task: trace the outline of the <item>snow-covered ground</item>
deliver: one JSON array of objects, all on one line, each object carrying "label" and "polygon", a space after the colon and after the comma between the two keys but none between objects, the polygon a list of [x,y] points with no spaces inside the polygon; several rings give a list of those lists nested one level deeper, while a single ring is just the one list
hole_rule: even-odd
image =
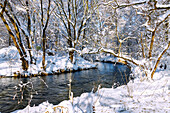
[{"label": "snow-covered ground", "polygon": [[97,59],[97,61],[108,62],[113,62],[113,63],[118,61],[116,57],[108,55],[104,56],[106,55],[100,55],[100,57],[97,57],[96,61]]},{"label": "snow-covered ground", "polygon": [[[67,71],[79,70],[84,69],[95,68],[96,66],[96,65],[80,57],[76,57],[76,63],[74,64],[71,63],[68,56],[57,57],[55,56],[50,56],[46,55],[46,72],[49,73],[59,73]],[[18,72],[22,73],[21,61],[18,53],[16,47],[12,46],[9,47],[5,48],[4,48],[0,50],[0,76],[14,76],[14,72],[18,73]],[[38,52],[37,57],[37,61],[35,66],[34,64],[30,65],[30,66],[27,73],[30,74],[37,74],[43,71],[42,68],[42,53],[40,52]]]}]

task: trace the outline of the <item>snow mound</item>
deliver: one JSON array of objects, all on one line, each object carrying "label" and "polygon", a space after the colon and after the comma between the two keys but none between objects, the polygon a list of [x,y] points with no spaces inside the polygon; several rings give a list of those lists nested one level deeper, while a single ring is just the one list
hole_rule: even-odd
[{"label": "snow mound", "polygon": [[25,108],[22,110],[18,110],[11,113],[74,113],[74,110],[70,101],[64,101],[59,104],[60,105],[55,105],[51,104],[47,101],[48,102],[44,102],[38,106],[30,107],[29,105]]},{"label": "snow mound", "polygon": [[8,46],[10,47],[2,48],[0,51],[0,69],[1,73],[0,71],[0,77],[1,75],[5,76],[3,75],[8,76],[12,76],[13,72],[15,72],[20,71],[21,67],[21,63],[19,59],[20,57],[16,47],[14,46]]},{"label": "snow mound", "polygon": [[[18,52],[16,47],[12,46],[9,47],[0,49],[0,72],[1,70],[0,76],[14,76],[14,73],[19,73],[24,74],[28,76],[32,75],[33,74],[41,74],[41,72],[44,72],[42,66],[42,54],[35,54],[37,60],[36,61],[36,65],[32,64],[29,64],[29,67],[26,73],[24,70],[23,72],[21,64],[20,56]],[[46,59],[45,63],[46,67],[46,71],[45,73],[51,74],[60,73],[64,72],[81,70],[86,69],[95,68],[96,66],[96,65],[80,57],[74,57],[75,60],[74,63],[71,63],[69,56],[65,56],[59,57],[50,55],[46,55]],[[29,58],[30,57],[26,58],[29,59]],[[39,52],[41,52],[40,50]]]},{"label": "snow mound", "polygon": [[19,54],[16,47],[14,46],[8,46],[10,47],[2,48],[0,51],[0,59],[6,59],[4,60],[11,59],[18,59],[19,58]]}]

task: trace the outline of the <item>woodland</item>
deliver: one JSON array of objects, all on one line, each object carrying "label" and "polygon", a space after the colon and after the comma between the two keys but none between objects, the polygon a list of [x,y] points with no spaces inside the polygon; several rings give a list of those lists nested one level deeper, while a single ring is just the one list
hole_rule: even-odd
[{"label": "woodland", "polygon": [[[170,62],[170,39],[169,35],[170,31],[169,27],[170,17],[170,7],[169,0],[0,0],[0,72],[0,76],[4,77],[7,76],[27,77],[47,75],[59,73],[68,72],[93,68],[98,68],[93,62],[99,61],[103,58],[107,61],[107,57],[112,58],[114,63],[117,62],[130,67],[133,78],[139,78],[143,81],[154,81],[154,77],[161,76],[164,81],[168,79],[162,76],[166,74],[169,78]],[[87,111],[91,112],[95,110],[93,104]],[[130,89],[128,87],[128,92],[131,98],[132,97]],[[2,64],[5,62],[15,62],[12,64]],[[74,103],[71,108],[75,113]],[[73,93],[69,92],[69,99],[71,100],[70,95]],[[168,90],[169,92],[168,81],[167,83]],[[14,68],[12,71],[11,67]]]}]

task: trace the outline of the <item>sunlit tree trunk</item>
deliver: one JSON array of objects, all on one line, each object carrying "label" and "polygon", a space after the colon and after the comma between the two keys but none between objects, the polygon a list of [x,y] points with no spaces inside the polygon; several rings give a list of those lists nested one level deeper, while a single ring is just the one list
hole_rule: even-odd
[{"label": "sunlit tree trunk", "polygon": [[[25,49],[22,44],[20,36],[20,33],[17,25],[13,18],[9,15],[7,10],[5,9],[7,4],[7,0],[4,1],[4,6],[1,4],[0,4],[3,9],[2,10],[0,13],[0,16],[8,31],[8,32],[14,43],[14,44],[16,47],[20,55],[20,59],[22,62],[22,66],[23,70],[27,71],[28,69],[28,62],[25,57],[26,57],[26,54]],[[6,18],[5,20],[3,13],[4,15],[4,11],[5,12],[13,26],[16,32],[16,35],[19,42],[17,42],[16,38],[8,24]]]},{"label": "sunlit tree trunk", "polygon": [[[71,17],[71,13],[70,4],[70,0],[68,0],[67,5],[68,3],[68,17],[69,15],[68,20],[69,18],[68,23],[68,35],[69,41],[68,39],[68,44],[70,48],[73,48],[72,40],[71,31],[71,22],[70,24]],[[69,51],[69,56],[72,63],[73,63],[73,57],[74,51]]]},{"label": "sunlit tree trunk", "polygon": [[[27,18],[28,18],[28,26],[27,26],[27,30],[28,30],[29,36],[26,36],[27,44],[28,45],[28,52],[29,52],[29,56],[30,56],[30,63],[33,64],[33,58],[32,58],[32,53],[31,53],[32,48],[30,43],[30,38],[31,38],[31,19],[30,19],[30,14],[29,14],[29,5],[28,5],[28,0],[26,1],[26,6],[27,6]],[[30,37],[29,37],[30,36]]]},{"label": "sunlit tree trunk", "polygon": [[14,43],[14,44],[16,47],[19,53],[21,58],[20,59],[22,62],[22,66],[23,70],[27,71],[28,69],[28,65],[29,67],[28,62],[25,58],[25,56],[22,51],[20,47],[20,45],[18,45],[18,44],[15,37],[10,28],[2,13],[0,13],[0,16],[8,31],[8,32]]}]

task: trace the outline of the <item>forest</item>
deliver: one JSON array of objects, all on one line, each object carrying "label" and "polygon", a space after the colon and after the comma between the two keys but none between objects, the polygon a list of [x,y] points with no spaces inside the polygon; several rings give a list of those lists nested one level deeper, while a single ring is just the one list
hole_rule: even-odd
[{"label": "forest", "polygon": [[[57,76],[64,73],[70,74],[67,81],[68,85],[68,99],[64,99],[59,105],[54,105],[47,102],[31,107],[31,101],[34,97],[35,94],[29,93],[29,101],[24,107],[20,107],[16,109],[11,109],[7,111],[1,107],[0,112],[4,112],[25,113],[25,112],[32,113],[40,113],[44,112],[53,113],[94,113],[108,112],[112,113],[117,112],[161,112],[168,112],[170,107],[168,98],[170,87],[169,75],[170,71],[170,39],[169,35],[170,31],[169,27],[170,17],[170,5],[169,0],[0,0],[0,84],[2,81],[2,88],[6,78],[16,78],[20,82],[15,84],[17,93],[13,94],[14,100],[18,99],[19,105],[24,99],[24,94],[27,86],[29,92],[34,92],[33,82],[32,77],[40,78],[43,83],[48,87],[48,85],[42,76]],[[87,70],[102,70],[100,62],[108,63],[106,65],[114,64],[114,69],[117,65],[118,70],[113,73],[121,71],[120,78],[124,78],[127,83],[108,89],[98,84],[95,92],[82,92],[82,95],[73,96],[74,92],[71,86],[75,82],[72,74]],[[121,70],[121,66],[127,66],[130,71],[125,73],[125,69]],[[23,78],[27,78],[27,82],[22,81]],[[0,102],[0,107],[4,105],[3,102]],[[14,111],[18,109],[24,109],[20,111]],[[115,82],[110,84],[114,87]],[[112,96],[111,93],[117,93]],[[154,99],[158,97],[158,101]],[[120,105],[116,105],[119,101]],[[123,103],[131,103],[128,105]],[[107,105],[107,100],[110,105]],[[0,100],[2,99],[0,93]],[[107,98],[114,98],[110,100]],[[92,74],[95,75],[96,71]],[[108,77],[103,77],[104,79]]]}]

